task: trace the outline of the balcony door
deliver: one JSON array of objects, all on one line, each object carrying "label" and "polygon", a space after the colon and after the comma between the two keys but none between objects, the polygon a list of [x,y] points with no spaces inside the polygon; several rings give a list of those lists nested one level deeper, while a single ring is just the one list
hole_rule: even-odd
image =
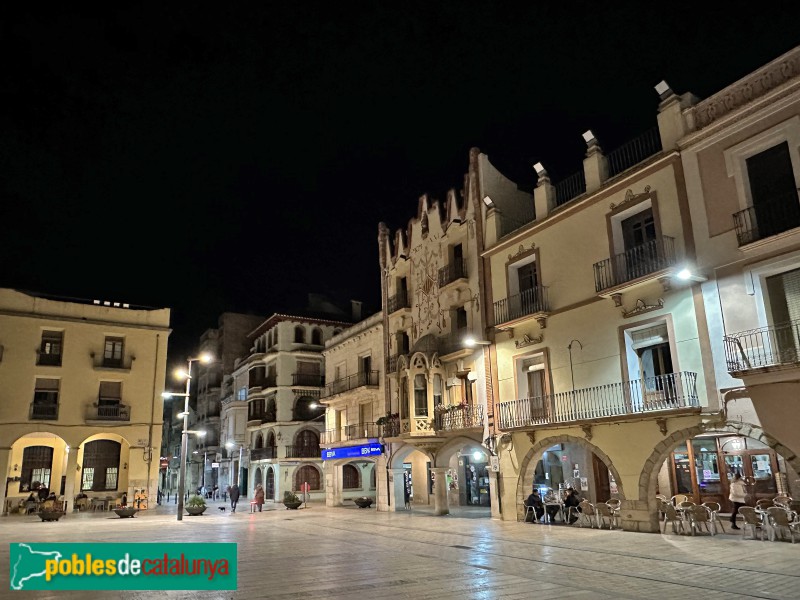
[{"label": "balcony door", "polygon": [[773,331],[772,335],[761,339],[762,352],[772,355],[771,363],[783,364],[797,362],[800,358],[800,342],[798,328],[800,324],[800,268],[766,278],[766,284]]},{"label": "balcony door", "polygon": [[628,281],[641,277],[658,270],[658,249],[656,243],[657,236],[652,206],[622,221],[621,225],[625,257],[624,269],[626,270]]},{"label": "balcony door", "polygon": [[788,143],[784,142],[746,159],[747,171],[759,240],[800,226],[800,205],[798,201],[797,186],[792,166]]}]

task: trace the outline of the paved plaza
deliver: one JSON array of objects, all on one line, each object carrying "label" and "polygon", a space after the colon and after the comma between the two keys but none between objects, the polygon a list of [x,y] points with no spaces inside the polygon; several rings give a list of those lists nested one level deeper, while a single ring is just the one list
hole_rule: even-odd
[{"label": "paved plaza", "polygon": [[371,509],[311,507],[287,512],[282,505],[267,505],[264,513],[248,514],[246,502],[235,515],[210,506],[206,515],[176,522],[173,505],[155,509],[133,519],[118,519],[113,513],[75,514],[56,523],[42,523],[35,517],[10,516],[0,519],[2,577],[0,597],[87,598],[87,592],[9,592],[9,542],[170,542],[192,540],[199,542],[238,542],[239,573],[238,592],[91,592],[92,598],[295,598],[466,599],[634,598],[639,599],[689,598],[720,599],[749,598],[800,599],[800,544],[741,539],[741,535],[693,536],[659,535],[493,521],[473,513],[436,517],[419,510],[386,514]]}]

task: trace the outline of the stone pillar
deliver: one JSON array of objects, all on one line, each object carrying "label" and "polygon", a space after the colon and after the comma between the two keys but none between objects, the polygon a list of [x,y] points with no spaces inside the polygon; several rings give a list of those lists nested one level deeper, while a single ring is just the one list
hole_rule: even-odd
[{"label": "stone pillar", "polygon": [[10,472],[11,448],[0,448],[0,468],[5,475],[4,480],[0,486],[0,513],[3,516],[7,516],[6,503],[6,496],[7,486],[10,485],[7,480]]},{"label": "stone pillar", "polygon": [[663,150],[667,151],[677,149],[677,142],[694,128],[684,115],[684,109],[691,107],[697,102],[697,98],[689,93],[678,96],[667,86],[661,96],[661,101],[658,108],[659,111],[657,117],[659,132]]},{"label": "stone pillar", "polygon": [[657,512],[650,512],[647,500],[622,500],[620,508],[620,521],[622,529],[626,531],[631,531],[657,533],[660,532]]},{"label": "stone pillar", "polygon": [[337,498],[338,484],[337,486],[338,473],[339,469],[330,461],[325,461],[323,464],[323,472],[325,488],[325,496],[326,506],[331,507],[341,504],[341,497]]},{"label": "stone pillar", "polygon": [[405,469],[401,468],[393,468],[389,470],[389,476],[390,482],[389,486],[390,492],[390,507],[389,505],[386,510],[395,512],[400,511],[405,509],[404,494],[405,478]]},{"label": "stone pillar", "polygon": [[499,487],[500,482],[499,473],[491,470],[488,471],[489,478],[489,488],[491,512],[491,517],[494,519],[502,519],[501,511]]},{"label": "stone pillar", "polygon": [[447,492],[447,482],[446,478],[447,468],[443,467],[434,467],[430,469],[434,476],[434,515],[444,515],[449,514],[449,510]]},{"label": "stone pillar", "polygon": [[65,474],[65,484],[64,499],[66,503],[66,513],[70,513],[74,507],[75,487],[75,482],[77,477],[78,467],[78,446],[71,446],[68,452],[66,469]]},{"label": "stone pillar", "polygon": [[385,455],[381,455],[376,461],[374,466],[375,470],[376,490],[376,507],[378,512],[385,512],[390,510],[389,501],[389,474],[387,468]]},{"label": "stone pillar", "polygon": [[[597,140],[592,136],[587,143],[587,150],[586,157],[583,162],[586,186],[586,192],[591,193],[598,190],[608,178],[608,168],[607,161]],[[586,132],[585,137],[591,132]]]},{"label": "stone pillar", "polygon": [[495,245],[502,235],[502,217],[500,211],[496,208],[487,208],[486,217],[486,224],[485,243],[486,247],[491,247]]},{"label": "stone pillar", "polygon": [[556,195],[555,188],[552,184],[547,172],[539,163],[533,168],[537,169],[538,181],[537,186],[534,190],[534,199],[535,217],[537,221],[544,220],[556,206]]}]

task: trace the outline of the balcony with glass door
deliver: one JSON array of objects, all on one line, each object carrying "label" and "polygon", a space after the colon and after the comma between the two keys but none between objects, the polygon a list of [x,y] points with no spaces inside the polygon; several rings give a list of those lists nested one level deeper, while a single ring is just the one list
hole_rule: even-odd
[{"label": "balcony with glass door", "polygon": [[668,275],[668,270],[677,265],[678,261],[675,249],[675,241],[672,237],[661,236],[594,264],[595,282],[596,293],[608,294],[634,283],[643,283],[655,280]]},{"label": "balcony with glass door", "polygon": [[508,327],[512,324],[528,318],[546,317],[549,311],[547,287],[543,286],[536,286],[498,301],[494,303],[494,323],[496,327]]}]

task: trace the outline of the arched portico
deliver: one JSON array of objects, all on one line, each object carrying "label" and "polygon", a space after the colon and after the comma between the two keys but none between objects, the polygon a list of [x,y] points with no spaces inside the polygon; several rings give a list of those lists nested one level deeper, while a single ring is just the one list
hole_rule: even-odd
[{"label": "arched portico", "polygon": [[377,498],[377,480],[378,460],[366,457],[357,459],[349,458],[344,459],[326,460],[324,466],[326,501],[326,506],[341,506],[345,500],[362,496]]},{"label": "arched portico", "polygon": [[433,473],[434,463],[433,446],[428,445],[420,446],[409,444],[401,444],[395,448],[390,457],[388,478],[389,498],[388,509],[393,511],[404,510],[405,506],[405,490],[408,486],[410,497],[410,501],[415,504],[427,505],[431,503],[431,495],[429,491],[429,480],[428,468]]},{"label": "arched portico", "polygon": [[78,441],[66,439],[57,434],[49,432],[33,432],[19,436],[5,452],[7,457],[4,466],[8,475],[0,498],[3,515],[12,510],[36,488],[42,486],[53,492],[58,496],[66,496],[66,488],[75,481],[75,469]]}]

